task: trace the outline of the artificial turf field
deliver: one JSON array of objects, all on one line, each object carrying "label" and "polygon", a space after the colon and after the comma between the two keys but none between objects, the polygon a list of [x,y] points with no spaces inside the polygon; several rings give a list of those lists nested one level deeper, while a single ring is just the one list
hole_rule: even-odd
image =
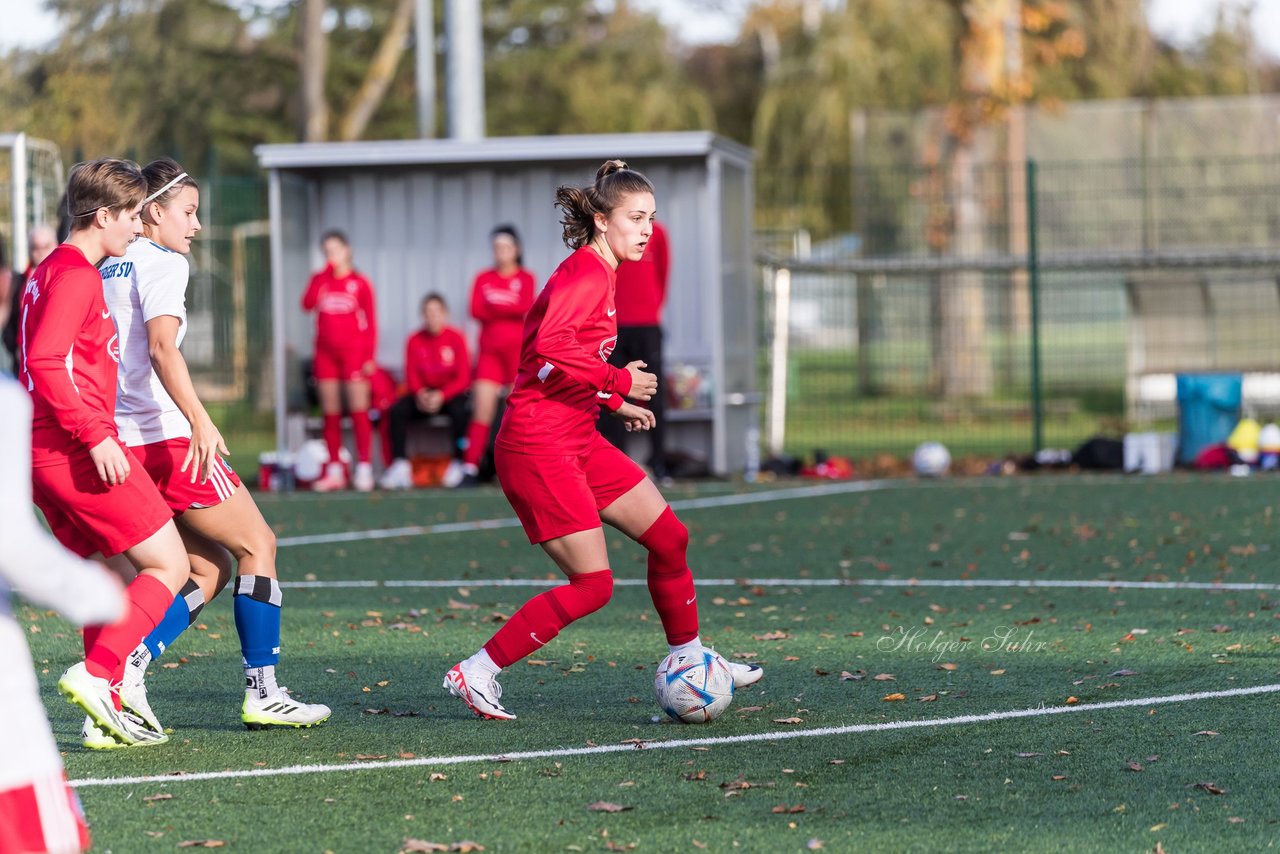
[{"label": "artificial turf field", "polygon": [[80,748],[80,715],[58,697],[53,682],[77,657],[79,642],[66,622],[22,609],[54,728],[102,852],[166,851],[203,840],[250,852],[397,852],[472,841],[488,851],[717,850],[774,851],[1168,851],[1265,849],[1280,841],[1280,773],[1274,734],[1280,706],[1280,627],[1275,480],[1263,478],[1027,478],[919,483],[676,487],[669,494],[690,531],[705,643],[765,665],[765,681],[739,693],[728,713],[708,726],[659,722],[651,677],[666,648],[644,586],[643,551],[612,532],[609,538],[619,585],[608,608],[575,624],[529,661],[503,673],[504,701],[518,722],[479,722],[439,687],[444,670],[476,649],[553,568],[510,522],[510,509],[497,491],[265,497],[261,506],[281,537],[280,570],[286,589],[281,680],[301,698],[331,704],[332,720],[316,729],[249,733],[238,720],[242,676],[228,593],[150,671],[151,704],[173,735],[167,746],[100,753]]}]

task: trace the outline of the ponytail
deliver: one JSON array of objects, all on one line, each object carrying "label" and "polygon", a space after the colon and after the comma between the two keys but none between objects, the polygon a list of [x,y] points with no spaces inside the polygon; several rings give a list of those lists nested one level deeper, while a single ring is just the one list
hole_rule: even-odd
[{"label": "ponytail", "polygon": [[620,204],[627,195],[641,192],[654,193],[653,185],[643,174],[630,168],[625,161],[614,159],[605,162],[598,170],[593,185],[583,188],[565,185],[557,189],[554,204],[562,210],[563,240],[567,247],[575,250],[587,245],[596,236],[595,214],[606,216]]}]

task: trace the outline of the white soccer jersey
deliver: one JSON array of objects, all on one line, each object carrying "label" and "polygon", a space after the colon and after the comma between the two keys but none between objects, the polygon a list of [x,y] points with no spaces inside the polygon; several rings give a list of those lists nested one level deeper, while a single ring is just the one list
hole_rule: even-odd
[{"label": "white soccer jersey", "polygon": [[10,611],[10,589],[14,589],[35,605],[57,609],[75,623],[110,623],[124,617],[125,604],[120,585],[112,580],[101,566],[79,558],[61,547],[35,519],[31,494],[31,405],[29,397],[16,383],[0,377],[0,457],[0,519],[4,519],[0,543],[0,699],[0,732],[9,733],[0,767],[0,791],[19,787],[61,770],[61,760],[44,713],[31,658],[26,645],[24,627],[17,623]]},{"label": "white soccer jersey", "polygon": [[146,327],[147,321],[160,316],[175,316],[180,321],[176,344],[181,345],[187,329],[185,295],[189,277],[189,262],[184,255],[164,248],[145,237],[134,240],[122,258],[109,258],[100,265],[106,302],[116,322],[120,353],[115,417],[120,438],[127,445],[134,446],[191,436],[191,426],[163,386],[151,363]]}]

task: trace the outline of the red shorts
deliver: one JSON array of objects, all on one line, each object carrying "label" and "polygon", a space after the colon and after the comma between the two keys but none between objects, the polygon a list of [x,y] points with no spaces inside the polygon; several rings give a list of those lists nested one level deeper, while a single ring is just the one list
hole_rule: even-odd
[{"label": "red shorts", "polygon": [[176,515],[191,509],[202,509],[216,506],[229,499],[241,485],[240,479],[225,460],[220,457],[210,471],[209,478],[205,483],[191,482],[192,466],[185,473],[180,469],[190,446],[190,438],[178,438],[135,447],[131,449],[159,490],[172,512]]},{"label": "red shorts", "polygon": [[354,348],[331,349],[316,346],[313,363],[313,374],[316,381],[325,380],[355,381],[368,380],[363,370],[367,359],[363,350]]},{"label": "red shorts", "polygon": [[77,796],[67,783],[64,774],[59,772],[34,781],[26,786],[0,791],[0,854],[25,854],[29,852],[73,852],[87,850],[90,844],[88,828]]},{"label": "red shorts", "polygon": [[517,341],[516,346],[509,348],[482,350],[478,355],[474,380],[485,380],[506,386],[512,385],[516,378],[518,370],[520,357],[520,345]]},{"label": "red shorts", "polygon": [[633,460],[597,433],[593,433],[591,444],[580,456],[537,455],[508,450],[499,444],[495,451],[495,466],[501,487],[520,520],[531,543],[536,544],[569,534],[601,527],[600,512],[644,479],[646,474]]},{"label": "red shorts", "polygon": [[88,452],[76,452],[64,462],[32,468],[33,499],[44,515],[54,536],[68,549],[84,558],[98,551],[109,558],[142,542],[160,530],[173,514],[141,463],[128,447],[124,449],[132,470],[124,482],[110,487],[102,481]]}]

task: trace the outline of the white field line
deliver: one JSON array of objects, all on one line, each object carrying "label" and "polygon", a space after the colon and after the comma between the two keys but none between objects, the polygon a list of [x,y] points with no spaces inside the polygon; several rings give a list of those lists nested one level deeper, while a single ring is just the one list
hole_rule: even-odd
[{"label": "white field line", "polygon": [[92,778],[70,781],[76,787],[119,786],[348,772],[542,759],[634,752],[638,749],[676,749],[847,735],[851,734],[996,722],[1014,719],[1249,696],[1280,692],[1280,683],[1249,687],[1064,706],[1046,706],[933,719],[908,720],[784,731],[775,731],[732,736],[694,738],[571,748],[567,747],[523,752],[424,757],[410,759],[333,764],[319,764],[168,775]]},{"label": "white field line", "polygon": [[[948,579],[764,578],[695,578],[694,585],[706,587],[822,587],[930,587],[972,589],[981,588],[1026,588],[1188,590],[1227,591],[1280,591],[1280,583],[1159,581],[1014,579]],[[282,588],[319,589],[362,588],[521,588],[558,586],[564,583],[562,579],[430,579],[292,581],[279,582]],[[646,579],[618,578],[614,582],[615,586],[646,586]]]},{"label": "white field line", "polygon": [[[458,533],[520,527],[518,519],[511,517],[437,524],[405,526],[393,528],[340,532],[279,538],[276,543],[279,548],[422,536],[434,534]],[[758,492],[675,500],[670,503],[675,510],[693,510],[754,504],[875,491],[885,487],[886,481],[869,481],[845,482]]]}]

